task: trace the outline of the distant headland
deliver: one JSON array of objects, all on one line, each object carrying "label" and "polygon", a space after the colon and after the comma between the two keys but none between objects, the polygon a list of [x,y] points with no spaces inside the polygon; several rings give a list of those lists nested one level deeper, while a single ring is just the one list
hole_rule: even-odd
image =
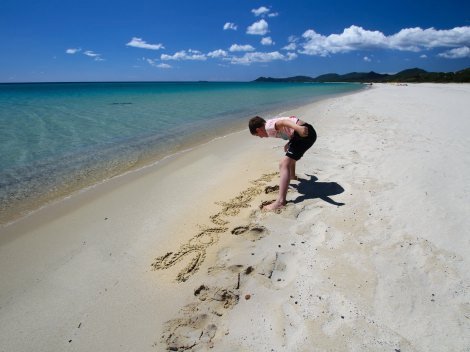
[{"label": "distant headland", "polygon": [[254,82],[350,82],[373,83],[399,82],[416,83],[428,82],[439,83],[470,83],[470,67],[456,72],[428,72],[419,68],[413,68],[404,70],[396,74],[380,74],[372,71],[370,72],[354,72],[342,75],[334,73],[325,74],[314,78],[307,76],[298,76],[283,78],[261,77],[257,78]]}]

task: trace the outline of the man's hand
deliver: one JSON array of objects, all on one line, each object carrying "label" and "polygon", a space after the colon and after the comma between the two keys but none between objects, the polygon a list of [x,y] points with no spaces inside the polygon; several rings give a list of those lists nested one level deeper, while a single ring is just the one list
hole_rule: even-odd
[{"label": "man's hand", "polygon": [[305,126],[298,126],[300,127],[298,131],[298,134],[302,137],[307,137],[308,135],[308,128]]},{"label": "man's hand", "polygon": [[275,127],[277,131],[278,130],[282,127],[286,127],[294,129],[299,135],[301,137],[307,137],[308,135],[308,128],[305,126],[298,125],[295,123],[289,120],[280,120],[275,123]]}]

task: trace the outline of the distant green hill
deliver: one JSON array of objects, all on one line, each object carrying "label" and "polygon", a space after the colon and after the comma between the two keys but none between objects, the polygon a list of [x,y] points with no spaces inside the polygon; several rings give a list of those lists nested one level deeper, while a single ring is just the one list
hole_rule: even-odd
[{"label": "distant green hill", "polygon": [[470,82],[470,68],[469,68],[462,70],[455,73],[454,77],[454,81],[457,82]]},{"label": "distant green hill", "polygon": [[407,69],[393,75],[385,74],[380,74],[372,71],[366,73],[358,72],[354,72],[342,75],[334,73],[325,74],[314,78],[306,76],[297,76],[285,78],[260,77],[254,81],[256,82],[358,82],[365,83],[396,82],[407,82],[412,83],[429,82],[444,83],[457,82],[461,83],[466,82],[470,82],[470,68],[455,72],[428,72],[422,69],[416,68]]},{"label": "distant green hill", "polygon": [[315,79],[307,76],[293,76],[295,77],[283,78],[278,78],[264,77],[260,77],[254,81],[259,82],[316,82]]}]

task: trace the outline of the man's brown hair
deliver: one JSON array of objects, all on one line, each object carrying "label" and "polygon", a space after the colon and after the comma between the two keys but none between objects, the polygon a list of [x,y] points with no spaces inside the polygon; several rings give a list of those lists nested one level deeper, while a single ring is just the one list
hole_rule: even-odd
[{"label": "man's brown hair", "polygon": [[264,126],[266,122],[267,121],[257,115],[249,120],[249,125],[250,133],[253,135],[257,134],[256,133],[256,129]]}]

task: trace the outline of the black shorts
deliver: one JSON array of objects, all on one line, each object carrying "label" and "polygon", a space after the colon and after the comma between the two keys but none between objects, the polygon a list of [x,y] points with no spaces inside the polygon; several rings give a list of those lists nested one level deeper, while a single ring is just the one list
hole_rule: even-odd
[{"label": "black shorts", "polygon": [[304,137],[300,137],[300,135],[296,132],[294,132],[294,136],[290,139],[288,145],[288,149],[286,153],[286,156],[297,161],[301,158],[304,154],[315,142],[317,138],[317,134],[313,127],[310,124],[306,123],[301,126],[306,126],[308,129],[308,136]]}]

